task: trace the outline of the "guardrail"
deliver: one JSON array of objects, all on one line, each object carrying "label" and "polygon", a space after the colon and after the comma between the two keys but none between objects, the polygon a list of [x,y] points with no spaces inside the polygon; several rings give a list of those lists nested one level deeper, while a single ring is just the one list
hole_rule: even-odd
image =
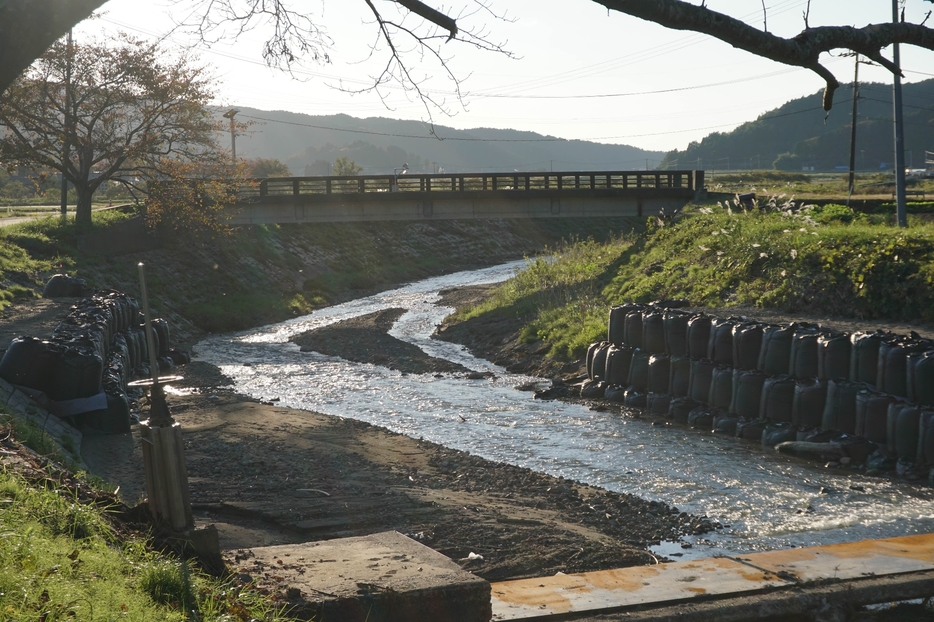
[{"label": "guardrail", "polygon": [[682,170],[678,171],[625,171],[522,173],[482,173],[395,175],[291,177],[257,179],[242,187],[238,194],[240,202],[248,203],[287,198],[338,195],[356,195],[378,193],[442,193],[493,192],[515,193],[544,191],[560,193],[582,191],[653,191],[676,190],[694,192],[703,186],[703,171]]}]

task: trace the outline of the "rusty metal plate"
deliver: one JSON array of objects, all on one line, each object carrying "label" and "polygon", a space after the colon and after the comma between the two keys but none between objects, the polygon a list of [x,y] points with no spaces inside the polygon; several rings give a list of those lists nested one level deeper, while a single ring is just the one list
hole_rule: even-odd
[{"label": "rusty metal plate", "polygon": [[591,611],[602,611],[649,603],[668,603],[712,595],[738,594],[792,584],[775,575],[726,558],[710,558],[699,560],[576,574],[560,574],[549,577],[492,583],[492,598],[493,620],[517,620]]},{"label": "rusty metal plate", "polygon": [[929,570],[934,569],[934,534],[917,535],[878,540],[869,540],[818,547],[765,552],[733,557],[753,566],[789,579],[804,582],[816,580],[842,580]]}]

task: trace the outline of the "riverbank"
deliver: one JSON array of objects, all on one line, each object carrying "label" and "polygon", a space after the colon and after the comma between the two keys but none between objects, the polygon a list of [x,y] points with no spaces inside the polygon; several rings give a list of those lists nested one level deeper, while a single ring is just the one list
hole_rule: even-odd
[{"label": "riverbank", "polygon": [[[660,540],[675,540],[685,533],[702,533],[714,527],[709,521],[678,512],[668,506],[491,461],[357,421],[259,403],[231,392],[224,378],[211,365],[195,362],[183,371],[185,379],[179,388],[188,387],[198,392],[168,396],[171,412],[184,430],[192,499],[197,525],[217,524],[222,547],[233,557],[240,548],[328,539],[397,529],[453,559],[485,579],[497,580],[658,563],[644,548]],[[95,474],[120,487],[121,496],[132,503],[143,494],[139,437],[133,433],[121,436],[85,437],[82,454]]]}]

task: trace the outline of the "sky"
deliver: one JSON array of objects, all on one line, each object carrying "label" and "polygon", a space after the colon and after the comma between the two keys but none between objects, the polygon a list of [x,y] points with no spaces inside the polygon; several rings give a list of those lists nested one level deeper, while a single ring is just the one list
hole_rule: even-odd
[{"label": "sky", "polygon": [[[380,117],[424,121],[426,137],[430,135],[430,123],[462,129],[481,127],[520,129],[562,138],[631,145],[661,151],[680,149],[714,131],[728,131],[788,101],[823,89],[823,81],[812,72],[763,59],[701,34],[672,30],[606,9],[590,0],[487,0],[490,10],[479,9],[476,0],[425,0],[428,5],[457,14],[467,11],[459,26],[484,31],[489,41],[502,44],[511,56],[453,41],[440,46],[457,86],[439,64],[409,54],[411,72],[423,79],[420,87],[445,105],[430,107],[392,83],[376,92],[350,93],[369,84],[386,61],[385,46],[371,50],[377,32],[363,0],[291,0],[306,10],[330,37],[329,63],[302,62],[289,73],[265,65],[261,54],[268,30],[261,25],[235,38],[230,31],[209,46],[197,43],[191,34],[174,26],[198,15],[194,0],[109,0],[98,19],[86,21],[75,30],[75,37],[112,36],[120,30],[145,39],[163,38],[167,47],[187,47],[197,53],[199,62],[211,66],[218,80],[216,105],[297,112],[317,115],[343,113],[357,117]],[[862,25],[891,21],[891,3],[878,0],[810,0],[809,25]],[[765,0],[768,31],[790,37],[803,29],[808,0]],[[902,45],[901,57],[906,83],[934,77],[934,53]],[[762,0],[707,0],[707,6],[760,28],[763,24]],[[824,54],[823,61],[843,84],[852,80],[854,59]],[[921,0],[906,0],[906,19],[919,22],[933,6]],[[860,65],[860,80],[891,83],[891,75],[882,68]],[[388,15],[396,15],[394,2],[374,0],[374,4]],[[848,114],[848,106],[838,105],[831,114]],[[838,90],[838,100],[849,99]]]}]

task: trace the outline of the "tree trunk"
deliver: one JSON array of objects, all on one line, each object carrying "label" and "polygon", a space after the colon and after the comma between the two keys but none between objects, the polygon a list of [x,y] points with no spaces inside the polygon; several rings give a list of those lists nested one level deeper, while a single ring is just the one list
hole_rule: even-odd
[{"label": "tree trunk", "polygon": [[90,226],[92,223],[92,201],[93,191],[86,185],[75,186],[77,197],[77,203],[75,215],[75,224],[81,226]]},{"label": "tree trunk", "polygon": [[6,87],[56,40],[68,32],[71,27],[87,17],[94,10],[103,4],[105,0],[10,0],[6,2],[0,2],[0,93],[7,88]]}]

